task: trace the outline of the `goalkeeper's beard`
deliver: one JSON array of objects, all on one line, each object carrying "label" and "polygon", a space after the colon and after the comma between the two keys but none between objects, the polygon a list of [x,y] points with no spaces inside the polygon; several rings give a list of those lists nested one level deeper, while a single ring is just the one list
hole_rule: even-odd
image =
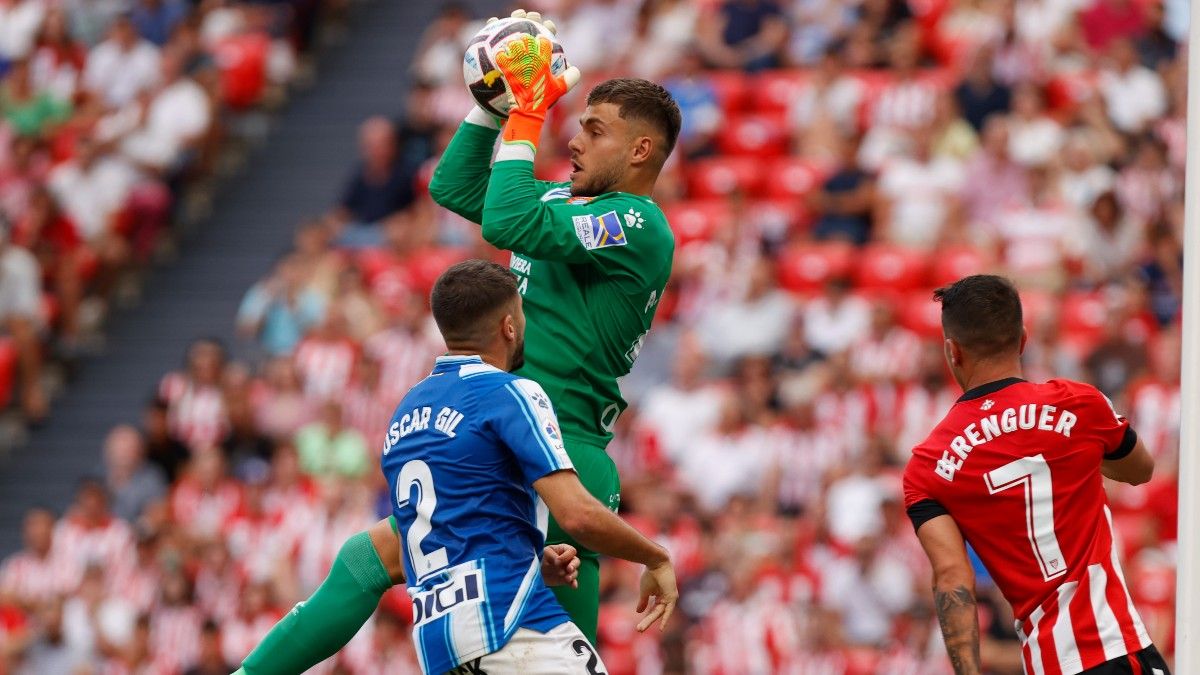
[{"label": "goalkeeper's beard", "polygon": [[589,197],[595,197],[613,191],[613,187],[618,184],[622,176],[622,167],[616,166],[599,167],[593,171],[584,170],[584,180],[574,180],[570,186],[572,196]]}]

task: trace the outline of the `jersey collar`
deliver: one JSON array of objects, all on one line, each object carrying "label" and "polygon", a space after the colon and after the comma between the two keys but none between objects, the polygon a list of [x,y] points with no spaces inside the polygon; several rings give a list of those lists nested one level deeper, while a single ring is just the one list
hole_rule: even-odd
[{"label": "jersey collar", "polygon": [[435,358],[435,369],[458,366],[469,364],[483,364],[482,358],[478,355],[442,355]]},{"label": "jersey collar", "polygon": [[987,383],[973,388],[965,392],[956,402],[963,402],[975,399],[991,394],[1014,384],[1025,382],[1024,378],[1016,377],[1010,377]]}]

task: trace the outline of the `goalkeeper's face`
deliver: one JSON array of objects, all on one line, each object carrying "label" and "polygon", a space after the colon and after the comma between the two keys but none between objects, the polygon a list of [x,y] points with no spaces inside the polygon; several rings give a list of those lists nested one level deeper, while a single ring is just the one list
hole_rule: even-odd
[{"label": "goalkeeper's face", "polygon": [[641,138],[630,122],[620,116],[620,107],[612,103],[600,103],[586,107],[580,119],[580,129],[567,146],[571,152],[572,172],[570,176],[572,196],[592,197],[617,190],[633,167],[631,163]]}]

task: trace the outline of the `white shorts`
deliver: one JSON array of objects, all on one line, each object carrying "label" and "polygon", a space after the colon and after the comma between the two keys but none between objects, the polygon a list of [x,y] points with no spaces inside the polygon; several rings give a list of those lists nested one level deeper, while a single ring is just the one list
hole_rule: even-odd
[{"label": "white shorts", "polygon": [[448,675],[607,675],[606,670],[596,650],[573,622],[566,622],[545,633],[541,633],[528,629],[518,629],[509,642],[500,650],[463,664],[448,673]]}]

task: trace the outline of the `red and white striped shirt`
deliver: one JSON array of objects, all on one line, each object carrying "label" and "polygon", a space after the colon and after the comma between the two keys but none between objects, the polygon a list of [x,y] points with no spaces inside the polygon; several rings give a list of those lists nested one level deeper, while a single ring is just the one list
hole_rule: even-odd
[{"label": "red and white striped shirt", "polygon": [[336,397],[341,394],[350,380],[358,355],[358,349],[354,342],[348,339],[322,339],[315,336],[303,339],[296,349],[294,356],[296,366],[303,379],[305,392],[308,396],[321,401]]},{"label": "red and white striped shirt", "polygon": [[203,619],[199,610],[193,606],[169,606],[160,608],[153,613],[150,624],[151,628],[150,640],[153,652],[157,655],[156,662],[159,673],[177,673],[194,664],[199,656],[200,636]]},{"label": "red and white striped shirt", "polygon": [[434,358],[445,351],[445,344],[436,331],[425,326],[415,332],[394,327],[379,332],[367,339],[363,350],[380,364],[379,396],[390,402],[393,410],[410,388],[430,374]]},{"label": "red and white striped shirt", "polygon": [[39,556],[30,551],[21,551],[9,557],[0,569],[0,592],[14,597],[22,605],[40,604],[70,590],[76,567],[68,560],[51,554]]},{"label": "red and white striped shirt", "polygon": [[168,405],[168,426],[172,436],[192,448],[207,447],[220,442],[229,431],[229,423],[222,393],[219,388],[209,385],[199,385],[184,373],[174,372],[164,376],[159,388],[159,395]]},{"label": "red and white striped shirt", "polygon": [[78,584],[86,567],[91,564],[102,565],[109,581],[119,578],[124,569],[132,563],[130,553],[135,547],[131,528],[122,520],[110,517],[100,525],[94,526],[77,517],[67,516],[56,525],[53,537],[53,555],[59,559],[65,582],[70,589]]}]

